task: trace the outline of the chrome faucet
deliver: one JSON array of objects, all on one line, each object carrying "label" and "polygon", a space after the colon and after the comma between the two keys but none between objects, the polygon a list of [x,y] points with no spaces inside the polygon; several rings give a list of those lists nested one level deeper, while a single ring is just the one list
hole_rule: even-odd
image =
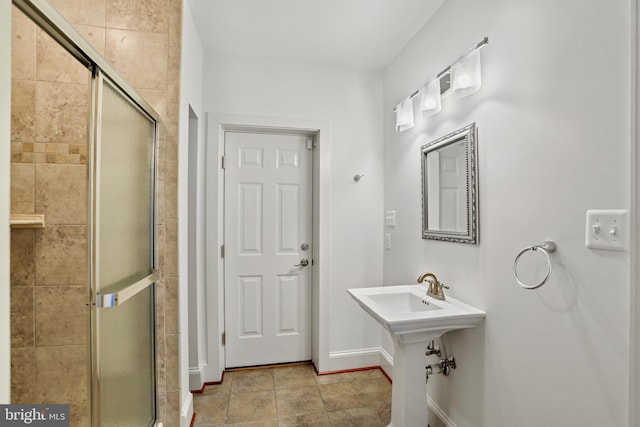
[{"label": "chrome faucet", "polygon": [[437,277],[432,273],[424,273],[418,277],[417,282],[422,283],[426,280],[429,285],[427,291],[427,296],[429,296],[439,300],[445,300],[444,289],[449,289],[449,287],[438,281]]}]

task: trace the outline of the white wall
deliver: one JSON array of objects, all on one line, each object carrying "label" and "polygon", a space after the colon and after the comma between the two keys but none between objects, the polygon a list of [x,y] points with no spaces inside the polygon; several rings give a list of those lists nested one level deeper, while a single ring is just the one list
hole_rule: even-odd
[{"label": "white wall", "polygon": [[[179,235],[178,239],[179,249],[179,303],[180,341],[180,372],[182,396],[181,421],[183,426],[189,425],[193,411],[189,380],[189,334],[194,333],[199,345],[197,359],[203,362],[206,358],[204,347],[204,329],[206,325],[204,310],[202,306],[190,308],[197,312],[198,330],[189,331],[188,280],[188,248],[187,244],[188,226],[188,181],[189,170],[188,166],[189,132],[189,105],[199,118],[198,145],[198,156],[202,161],[198,168],[199,181],[204,182],[204,171],[203,162],[205,157],[204,148],[204,116],[202,106],[201,84],[202,80],[203,48],[196,32],[188,2],[183,2],[181,68],[179,126],[179,162],[178,183]],[[197,290],[200,301],[204,301],[204,274],[198,274]],[[203,202],[204,188],[199,188],[196,193],[201,205]],[[204,227],[204,218],[198,218],[200,230]],[[203,250],[199,255],[198,264],[202,265]],[[202,247],[204,242],[199,241],[197,246]]]},{"label": "white wall", "polygon": [[[330,314],[329,347],[332,358],[323,370],[340,369],[345,364],[357,368],[358,356],[342,358],[344,351],[368,349],[379,346],[379,327],[361,311],[346,292],[347,288],[381,284],[382,270],[382,194],[380,190],[383,186],[382,135],[382,79],[380,73],[306,62],[253,57],[207,54],[205,61],[203,107],[206,112],[227,113],[329,121],[332,130],[331,141],[331,228],[330,232],[331,264],[330,281],[319,285],[330,288]],[[356,173],[365,173],[365,178],[356,185],[352,179]]]},{"label": "white wall", "polygon": [[[449,294],[486,310],[487,318],[482,327],[446,335],[447,350],[457,358],[458,368],[448,377],[433,376],[428,388],[433,401],[460,427],[595,426],[626,426],[629,364],[629,253],[591,250],[584,247],[585,210],[629,207],[630,175],[630,2],[559,0],[520,1],[502,0],[448,0],[384,73],[385,173],[385,209],[397,209],[398,225],[393,231],[394,248],[384,255],[384,284],[412,282],[420,272],[431,271],[451,287]],[[480,242],[478,246],[421,240],[420,146],[474,121],[479,129]],[[396,134],[392,107],[485,36],[491,41],[483,50],[483,87],[476,95],[460,100],[444,98],[442,113],[429,119],[418,117],[415,129]],[[521,248],[550,238],[558,243],[552,279],[536,292],[518,288],[511,274],[514,257]]]},{"label": "white wall", "polygon": [[9,256],[4,254],[9,254],[10,244],[9,216],[10,210],[10,129],[11,53],[11,1],[0,1],[0,154],[0,254],[3,254],[0,258],[0,404],[9,403],[10,399],[10,290],[9,267]]}]

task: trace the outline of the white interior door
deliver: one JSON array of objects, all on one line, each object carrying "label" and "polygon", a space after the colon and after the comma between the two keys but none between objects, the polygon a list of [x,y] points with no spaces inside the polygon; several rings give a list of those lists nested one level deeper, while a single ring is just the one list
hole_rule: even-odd
[{"label": "white interior door", "polygon": [[468,211],[466,203],[467,192],[466,188],[467,182],[465,162],[466,162],[466,148],[464,142],[460,142],[451,145],[442,150],[439,157],[440,185],[440,210],[439,214],[440,222],[440,229],[449,231],[462,232],[466,231],[468,223],[467,214]]},{"label": "white interior door", "polygon": [[310,138],[302,135],[282,135],[258,133],[226,132],[225,137],[225,303],[226,367],[234,367],[311,360],[311,341],[312,195],[312,150]]}]

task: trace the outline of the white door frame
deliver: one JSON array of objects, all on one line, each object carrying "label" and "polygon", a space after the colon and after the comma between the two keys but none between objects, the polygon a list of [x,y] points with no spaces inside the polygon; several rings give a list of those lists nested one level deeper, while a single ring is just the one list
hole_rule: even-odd
[{"label": "white door frame", "polygon": [[221,380],[225,365],[224,348],[221,344],[224,330],[224,264],[219,252],[224,238],[224,176],[221,167],[221,159],[224,153],[224,133],[228,130],[261,131],[278,131],[314,134],[316,145],[313,158],[313,244],[314,264],[312,284],[312,360],[319,372],[329,369],[329,323],[330,237],[330,207],[331,185],[330,163],[331,141],[331,122],[323,120],[288,118],[237,114],[207,113],[206,212],[206,252],[207,314],[208,360],[204,372],[204,382],[216,382]]},{"label": "white door frame", "polygon": [[638,336],[640,332],[640,212],[640,74],[639,66],[640,54],[640,32],[638,26],[640,19],[640,0],[631,1],[630,46],[631,84],[630,151],[630,215],[631,220],[630,241],[630,286],[629,371],[629,426],[637,426],[640,422],[640,364],[640,340]]}]

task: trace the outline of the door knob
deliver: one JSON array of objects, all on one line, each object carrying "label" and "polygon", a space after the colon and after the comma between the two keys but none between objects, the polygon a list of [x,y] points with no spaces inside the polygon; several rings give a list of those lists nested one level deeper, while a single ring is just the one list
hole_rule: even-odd
[{"label": "door knob", "polygon": [[300,262],[300,264],[297,264],[293,266],[295,267],[305,267],[309,265],[309,260],[305,258],[303,258]]}]

